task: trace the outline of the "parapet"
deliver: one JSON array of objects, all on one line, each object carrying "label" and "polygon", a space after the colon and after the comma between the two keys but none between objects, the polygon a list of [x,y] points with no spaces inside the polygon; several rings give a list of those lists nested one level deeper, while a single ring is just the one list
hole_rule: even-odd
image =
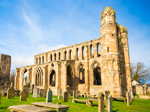
[{"label": "parapet", "polygon": [[127,33],[127,27],[123,27],[122,25],[117,25],[117,26],[119,29],[121,33]]}]

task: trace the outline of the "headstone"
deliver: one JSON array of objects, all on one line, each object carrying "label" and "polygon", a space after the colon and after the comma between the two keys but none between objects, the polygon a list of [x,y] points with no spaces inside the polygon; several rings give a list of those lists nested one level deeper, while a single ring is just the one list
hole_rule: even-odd
[{"label": "headstone", "polygon": [[33,97],[36,98],[37,98],[37,88],[38,87],[34,86],[33,93]]},{"label": "headstone", "polygon": [[76,98],[79,98],[80,91],[76,91]]},{"label": "headstone", "polygon": [[108,100],[108,112],[112,112],[112,97],[109,93]]},{"label": "headstone", "polygon": [[98,96],[98,112],[104,112],[104,96],[102,92],[100,92],[100,94]]},{"label": "headstone", "polygon": [[29,90],[28,85],[24,85],[22,89],[22,90],[25,89],[26,89],[27,93],[26,91],[27,94],[27,97],[29,97]]},{"label": "headstone", "polygon": [[73,90],[73,98],[76,98],[76,92],[77,91]]},{"label": "headstone", "polygon": [[2,87],[0,87],[0,92],[2,97],[5,96],[4,88]]},{"label": "headstone", "polygon": [[15,98],[15,91],[14,87],[10,87],[7,91],[7,99],[11,99]]},{"label": "headstone", "polygon": [[68,102],[68,92],[64,92],[63,98],[63,102]]},{"label": "headstone", "polygon": [[58,100],[62,99],[62,89],[60,89],[58,95]]},{"label": "headstone", "polygon": [[7,96],[7,88],[5,86],[4,91],[4,96]]},{"label": "headstone", "polygon": [[130,102],[129,99],[129,94],[130,93],[126,92],[127,104],[128,107]]},{"label": "headstone", "polygon": [[52,102],[52,90],[48,90],[47,92],[46,99],[46,103]]},{"label": "headstone", "polygon": [[20,101],[26,101],[27,93],[26,89],[23,89],[20,93]]},{"label": "headstone", "polygon": [[39,89],[39,97],[44,97],[44,89]]}]

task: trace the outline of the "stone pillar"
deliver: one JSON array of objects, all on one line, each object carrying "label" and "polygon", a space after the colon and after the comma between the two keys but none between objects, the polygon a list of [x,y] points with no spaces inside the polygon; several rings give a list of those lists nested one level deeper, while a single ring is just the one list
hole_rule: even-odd
[{"label": "stone pillar", "polygon": [[108,100],[108,112],[112,112],[112,97],[109,93]]},{"label": "stone pillar", "polygon": [[97,50],[97,44],[95,44],[93,45],[94,51],[94,58],[97,57],[98,57],[98,51],[97,53],[98,48]]},{"label": "stone pillar", "polygon": [[126,92],[127,104],[128,107],[130,104],[129,98],[129,94],[130,93]]},{"label": "stone pillar", "polygon": [[104,112],[104,96],[102,92],[98,95],[98,112]]}]

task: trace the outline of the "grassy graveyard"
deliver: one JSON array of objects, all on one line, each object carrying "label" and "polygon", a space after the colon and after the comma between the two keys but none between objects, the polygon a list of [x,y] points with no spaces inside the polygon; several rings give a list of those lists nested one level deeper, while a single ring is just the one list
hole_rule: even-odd
[{"label": "grassy graveyard", "polygon": [[[149,112],[150,110],[150,100],[144,100],[138,99],[134,99],[132,103],[131,102],[130,106],[127,106],[126,102],[123,102],[123,100],[117,101],[113,101],[113,112]],[[63,102],[63,100],[59,100],[58,101],[57,96],[53,96],[53,101],[51,102],[56,103],[61,103],[61,104],[70,106],[70,109],[69,107],[68,112],[97,112],[98,110],[98,103],[96,102],[94,102],[93,107],[89,107],[84,103],[80,102],[82,103],[72,103],[72,99],[69,99],[69,102]],[[1,97],[1,99],[0,112],[10,112],[7,108],[7,107],[15,105],[27,104],[31,105],[32,102],[45,102],[46,100],[46,98],[32,98],[32,94],[31,96],[30,94],[26,101],[20,101],[20,97],[15,97],[15,99],[6,99],[6,97]],[[105,109],[105,112],[107,112],[107,109]],[[80,99],[84,99],[86,98],[82,98]]]}]

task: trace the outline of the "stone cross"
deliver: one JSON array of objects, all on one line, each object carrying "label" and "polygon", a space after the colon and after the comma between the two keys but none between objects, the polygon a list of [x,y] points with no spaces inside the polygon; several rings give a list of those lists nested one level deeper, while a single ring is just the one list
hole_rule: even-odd
[{"label": "stone cross", "polygon": [[46,99],[46,103],[52,102],[52,90],[48,90],[47,92]]},{"label": "stone cross", "polygon": [[37,88],[38,87],[34,86],[33,93],[33,97],[36,98],[37,98]]},{"label": "stone cross", "polygon": [[104,96],[102,92],[100,92],[100,94],[98,96],[98,112],[104,112]]},{"label": "stone cross", "polygon": [[112,112],[112,97],[109,93],[108,98],[108,112]]},{"label": "stone cross", "polygon": [[68,92],[64,92],[63,98],[63,102],[68,102]]},{"label": "stone cross", "polygon": [[40,89],[39,92],[39,97],[44,97],[44,89]]},{"label": "stone cross", "polygon": [[130,98],[129,100],[129,94],[130,93],[126,92],[127,104],[128,107],[130,104],[130,100],[129,102]]},{"label": "stone cross", "polygon": [[26,89],[23,89],[20,93],[20,101],[26,101],[27,93]]},{"label": "stone cross", "polygon": [[58,100],[62,99],[62,89],[60,89],[58,95]]},{"label": "stone cross", "polygon": [[10,87],[7,91],[7,99],[11,99],[15,98],[15,91],[14,87]]},{"label": "stone cross", "polygon": [[73,90],[73,98],[76,98],[76,92],[77,91]]}]

